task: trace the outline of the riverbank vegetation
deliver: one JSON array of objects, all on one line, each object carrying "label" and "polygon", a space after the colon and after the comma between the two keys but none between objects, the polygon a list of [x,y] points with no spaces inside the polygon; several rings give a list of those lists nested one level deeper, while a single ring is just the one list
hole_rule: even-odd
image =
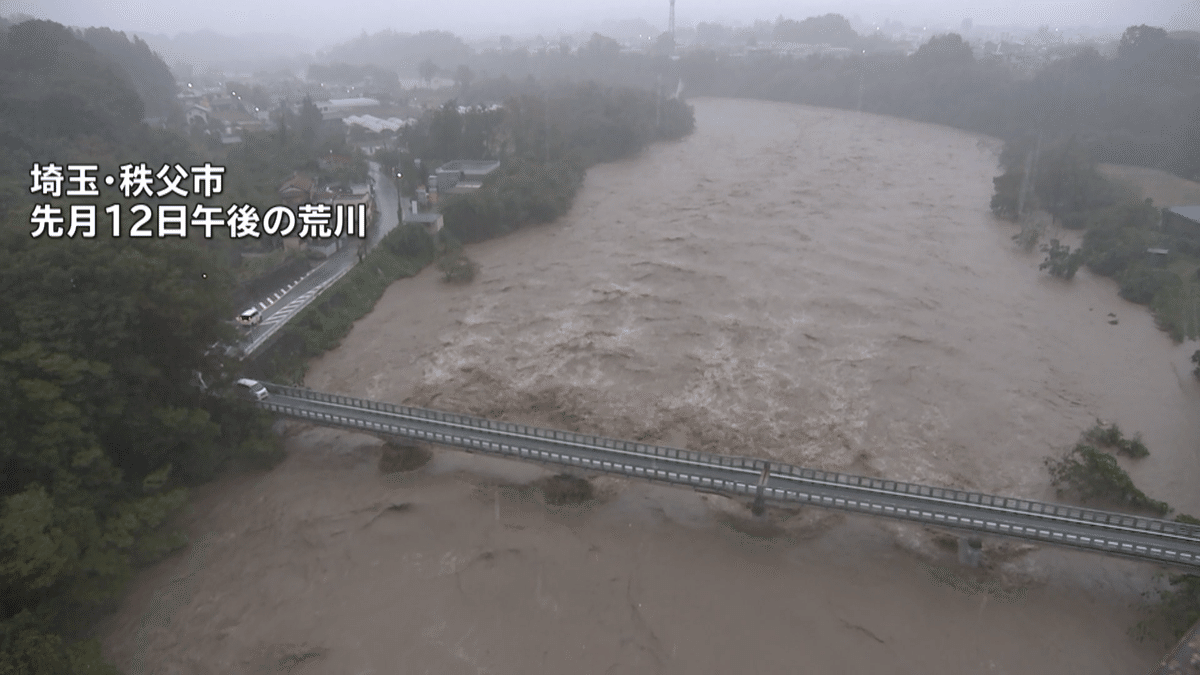
[{"label": "riverbank vegetation", "polygon": [[1083,432],[1082,437],[1084,441],[1098,447],[1112,449],[1119,453],[1135,459],[1140,459],[1149,455],[1149,451],[1142,440],[1140,432],[1135,434],[1133,438],[1126,438],[1117,424],[1113,423],[1106,425],[1098,419],[1093,426]]},{"label": "riverbank vegetation", "polygon": [[472,86],[505,101],[501,109],[473,108],[461,113],[456,99],[426,115],[403,136],[412,152],[400,160],[408,189],[415,189],[424,177],[420,174],[447,160],[464,157],[501,160],[503,166],[475,192],[463,195],[446,195],[440,207],[447,228],[458,240],[468,243],[503,235],[525,225],[551,222],[568,211],[590,165],[629,158],[654,141],[679,139],[694,130],[693,109],[681,100],[638,89],[602,86],[594,82],[545,84],[500,80],[480,82]]},{"label": "riverbank vegetation", "polygon": [[[1129,198],[1129,189],[1103,178],[1090,154],[1079,151],[1071,140],[1045,148],[1021,148],[1019,144],[1010,144],[1001,159],[1008,164],[1005,173],[995,179],[996,191],[991,207],[996,214],[1016,221],[1015,203],[1020,199],[1027,209],[1043,208],[1066,229],[1083,231],[1081,246],[1073,251],[1055,239],[1042,249],[1047,255],[1040,268],[1055,276],[1069,280],[1079,266],[1086,266],[1092,273],[1115,280],[1121,298],[1150,307],[1159,326],[1177,341],[1200,338],[1200,227],[1164,226],[1165,214],[1150,201]],[[1034,163],[1035,156],[1047,159],[1038,177],[1027,181],[1024,174]]]},{"label": "riverbank vegetation", "polygon": [[[74,32],[52,22],[33,21],[0,30],[0,216],[0,470],[0,622],[0,675],[60,675],[84,673],[116,675],[117,669],[102,660],[92,624],[119,600],[134,571],[183,547],[187,538],[169,523],[187,501],[189,490],[231,465],[269,466],[282,455],[268,416],[229,392],[237,367],[216,345],[233,340],[233,273],[225,256],[203,239],[109,238],[101,225],[96,239],[32,239],[29,217],[34,200],[64,206],[64,201],[30,193],[30,167],[52,161],[100,164],[103,172],[124,162],[190,163],[194,158],[183,139],[140,123],[145,109],[130,75],[147,50],[117,34],[91,32],[107,53],[124,53],[132,59],[115,63]],[[113,192],[102,205],[129,203]]]},{"label": "riverbank vegetation", "polygon": [[1132,480],[1109,451],[1124,455],[1132,459],[1141,459],[1150,455],[1149,450],[1138,432],[1128,439],[1117,424],[1096,420],[1095,424],[1081,433],[1078,441],[1064,456],[1045,460],[1052,484],[1061,496],[1067,496],[1085,503],[1092,502],[1107,506],[1149,511],[1161,516],[1173,510],[1167,503],[1152,499],[1135,487]]},{"label": "riverbank vegetation", "polygon": [[[995,179],[991,208],[997,216],[1018,221],[1024,214],[1040,208],[1064,228],[1083,232],[1082,245],[1074,252],[1056,240],[1042,249],[1048,254],[1040,269],[1067,280],[1081,264],[1096,274],[1114,279],[1124,299],[1150,307],[1159,326],[1177,341],[1200,338],[1200,227],[1174,223],[1149,200],[1135,199],[1131,188],[1107,179],[1097,170],[1097,161],[1120,162],[1165,169],[1187,178],[1200,177],[1200,147],[1193,143],[1178,143],[1171,139],[1190,137],[1200,131],[1200,116],[1183,114],[1200,100],[1200,82],[1182,74],[1200,69],[1200,46],[1195,41],[1171,38],[1162,29],[1140,26],[1126,30],[1115,57],[1107,60],[1088,48],[1046,66],[1034,79],[1026,95],[1041,106],[1039,114],[1028,117],[1026,130],[1009,132],[1001,159],[1003,174]],[[1109,92],[1103,106],[1094,97],[1102,90]]]},{"label": "riverbank vegetation", "polygon": [[[1174,510],[1166,502],[1153,499],[1136,487],[1132,479],[1113,455],[1102,450],[1107,449],[1137,459],[1149,456],[1149,451],[1138,433],[1127,439],[1116,423],[1105,424],[1098,419],[1093,426],[1081,433],[1079,441],[1063,456],[1047,458],[1045,462],[1058,495],[1105,507],[1149,513],[1162,518]],[[1149,594],[1155,598],[1148,618],[1137,623],[1130,631],[1140,642],[1154,635],[1167,635],[1172,642],[1178,639],[1200,619],[1200,574],[1168,575],[1166,586]],[[1174,521],[1200,526],[1200,519],[1184,514],[1176,514]]]},{"label": "riverbank vegetation", "polygon": [[384,474],[413,471],[425,465],[432,457],[432,452],[424,446],[411,441],[402,441],[398,440],[386,443],[383,447],[378,465],[380,472]]},{"label": "riverbank vegetation", "polygon": [[465,255],[460,249],[445,253],[437,262],[437,266],[443,274],[443,280],[450,283],[468,283],[473,281],[479,270],[478,264]]},{"label": "riverbank vegetation", "polygon": [[1096,503],[1104,506],[1148,511],[1159,516],[1166,515],[1172,509],[1167,503],[1150,498],[1135,486],[1131,478],[1119,465],[1115,457],[1084,441],[1080,441],[1064,457],[1046,460],[1046,465],[1060,497],[1069,496],[1085,503]]},{"label": "riverbank vegetation", "polygon": [[437,258],[439,247],[444,247],[421,226],[406,223],[392,231],[357,265],[280,329],[276,341],[249,365],[250,374],[271,381],[297,384],[302,383],[308,360],[337,346],[357,320],[369,313],[389,286],[398,279],[414,276]]}]

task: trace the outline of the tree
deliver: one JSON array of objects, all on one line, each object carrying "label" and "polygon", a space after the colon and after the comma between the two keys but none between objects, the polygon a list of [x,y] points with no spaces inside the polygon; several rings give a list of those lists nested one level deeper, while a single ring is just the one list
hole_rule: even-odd
[{"label": "tree", "polygon": [[913,63],[924,69],[969,66],[974,63],[974,57],[970,46],[956,32],[932,37],[928,42],[920,46],[916,52],[911,56]]},{"label": "tree", "polygon": [[1054,277],[1066,280],[1072,279],[1082,262],[1082,255],[1079,250],[1072,251],[1069,246],[1060,244],[1059,239],[1051,239],[1050,244],[1042,246],[1042,251],[1048,253],[1045,259],[1039,266],[1039,270],[1047,270]]},{"label": "tree", "polygon": [[431,59],[426,58],[418,64],[418,71],[422,79],[426,82],[427,86],[431,84],[433,77],[437,75],[440,69]]},{"label": "tree", "polygon": [[580,57],[593,60],[600,62],[612,61],[620,56],[621,48],[620,43],[613,39],[597,33],[593,33],[589,41],[580,47],[579,52]]},{"label": "tree", "polygon": [[157,54],[152,51],[146,43],[136,36],[130,41],[124,33],[105,28],[88,28],[82,32],[82,38],[99,52],[120,66],[128,76],[128,80],[145,104],[147,115],[165,117],[179,107],[176,97],[176,82],[169,68]]},{"label": "tree", "polygon": [[777,21],[772,32],[774,40],[813,44],[827,44],[838,47],[849,47],[857,40],[858,36],[847,19],[841,15],[832,13],[817,17],[810,17],[799,22],[782,18]]},{"label": "tree", "polygon": [[993,179],[994,189],[994,194],[991,200],[990,207],[994,215],[1014,222],[1018,219],[1019,197],[1021,186],[1024,179],[1024,172],[1017,169],[1009,169],[1003,174]]},{"label": "tree", "polygon": [[475,76],[473,72],[467,65],[463,64],[456,69],[454,78],[460,89],[460,96],[466,95],[465,94]]},{"label": "tree", "polygon": [[441,106],[431,117],[427,126],[428,132],[425,150],[422,154],[429,158],[444,160],[453,159],[460,156],[460,147],[463,131],[463,116],[459,113],[457,100],[451,99]]},{"label": "tree", "polygon": [[1100,451],[1081,439],[1070,451],[1060,458],[1046,458],[1045,463],[1050,474],[1052,483],[1060,496],[1068,494],[1085,503],[1096,501],[1107,505],[1150,511],[1160,516],[1165,515],[1171,511],[1169,504],[1149,497],[1135,486],[1131,478],[1118,464],[1115,457]]},{"label": "tree", "polygon": [[309,95],[306,94],[302,102],[297,122],[300,132],[301,137],[306,143],[311,144],[315,143],[322,125],[323,115],[314,103]]},{"label": "tree", "polygon": [[437,263],[439,270],[443,272],[443,281],[457,283],[468,283],[473,281],[478,272],[479,266],[459,250],[455,250],[440,258]]},{"label": "tree", "polygon": [[1103,205],[1111,195],[1107,182],[1100,176],[1090,155],[1073,136],[1064,142],[1054,143],[1040,152],[1033,186],[1041,204],[1055,219],[1061,219],[1069,214],[1095,208]]},{"label": "tree", "polygon": [[1123,59],[1134,60],[1144,58],[1169,40],[1167,31],[1161,28],[1153,27],[1144,24],[1127,28],[1121,38],[1118,48],[1118,56]]},{"label": "tree", "polygon": [[[85,246],[30,237],[24,208],[0,213],[0,428],[0,493],[0,675],[116,672],[103,664],[97,642],[78,638],[105,604],[117,596],[135,568],[185,544],[181,534],[162,528],[167,518],[185,503],[188,486],[211,477],[223,461],[270,437],[259,413],[238,400],[220,396],[234,369],[229,359],[209,345],[234,342],[234,330],[223,321],[232,315],[232,274],[215,247],[202,240],[113,240],[102,231]],[[63,164],[79,151],[102,168],[124,161],[154,160],[192,166],[186,139],[145,128],[137,92],[118,69],[69,29],[50,22],[31,21],[0,33],[0,120],[0,186],[21,175],[28,193],[28,165],[12,167],[8,160],[52,155]],[[207,393],[194,385],[198,375],[208,386]]]},{"label": "tree", "polygon": [[675,47],[675,40],[670,32],[664,32],[657,37],[652,53],[662,56],[673,54]]}]

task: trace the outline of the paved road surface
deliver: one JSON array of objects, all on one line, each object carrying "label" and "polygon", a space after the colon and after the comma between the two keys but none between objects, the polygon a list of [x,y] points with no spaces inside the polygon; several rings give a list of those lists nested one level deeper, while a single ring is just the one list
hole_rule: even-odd
[{"label": "paved road surface", "polygon": [[[358,238],[346,239],[341,248],[299,280],[276,300],[273,296],[257,303],[269,302],[262,312],[262,323],[257,326],[243,328],[242,350],[245,355],[249,356],[259,349],[287,322],[358,263]],[[374,162],[369,162],[370,175],[375,188],[376,211],[380,215],[366,238],[368,250],[375,247],[382,239],[398,225],[398,195],[394,178],[384,175],[380,166]]]}]

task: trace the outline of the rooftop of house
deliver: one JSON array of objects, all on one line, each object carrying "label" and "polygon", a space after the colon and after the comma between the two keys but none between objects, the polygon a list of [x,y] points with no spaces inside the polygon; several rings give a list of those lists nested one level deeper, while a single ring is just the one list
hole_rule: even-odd
[{"label": "rooftop of house", "polygon": [[437,168],[437,172],[459,172],[468,176],[484,176],[500,167],[500,161],[488,160],[452,160]]},{"label": "rooftop of house", "polygon": [[385,119],[376,117],[371,115],[354,115],[343,118],[343,122],[348,125],[357,125],[377,133],[386,130],[396,131],[401,128],[415,124],[416,120],[411,118],[406,120],[395,117]]},{"label": "rooftop of house", "polygon": [[339,109],[376,106],[381,105],[378,100],[369,98],[359,97],[358,98],[336,99],[332,99],[325,101],[318,101],[314,103],[320,110]]},{"label": "rooftop of house", "polygon": [[302,173],[296,172],[280,186],[279,191],[283,192],[290,189],[296,189],[307,193],[312,191],[316,185],[315,181],[312,177]]}]

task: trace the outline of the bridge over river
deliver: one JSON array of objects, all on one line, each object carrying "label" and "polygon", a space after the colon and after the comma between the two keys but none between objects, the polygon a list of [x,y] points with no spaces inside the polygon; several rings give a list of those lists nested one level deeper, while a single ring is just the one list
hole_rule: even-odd
[{"label": "bridge over river", "polygon": [[1144,560],[1200,573],[1200,526],[1141,516],[798,467],[751,458],[711,454],[529,426],[433,410],[384,403],[263,382],[271,395],[257,405],[278,414],[329,426],[426,441],[499,456],[663,482],[755,501],[756,505],[808,505],[917,522],[973,533],[1007,537]]}]

